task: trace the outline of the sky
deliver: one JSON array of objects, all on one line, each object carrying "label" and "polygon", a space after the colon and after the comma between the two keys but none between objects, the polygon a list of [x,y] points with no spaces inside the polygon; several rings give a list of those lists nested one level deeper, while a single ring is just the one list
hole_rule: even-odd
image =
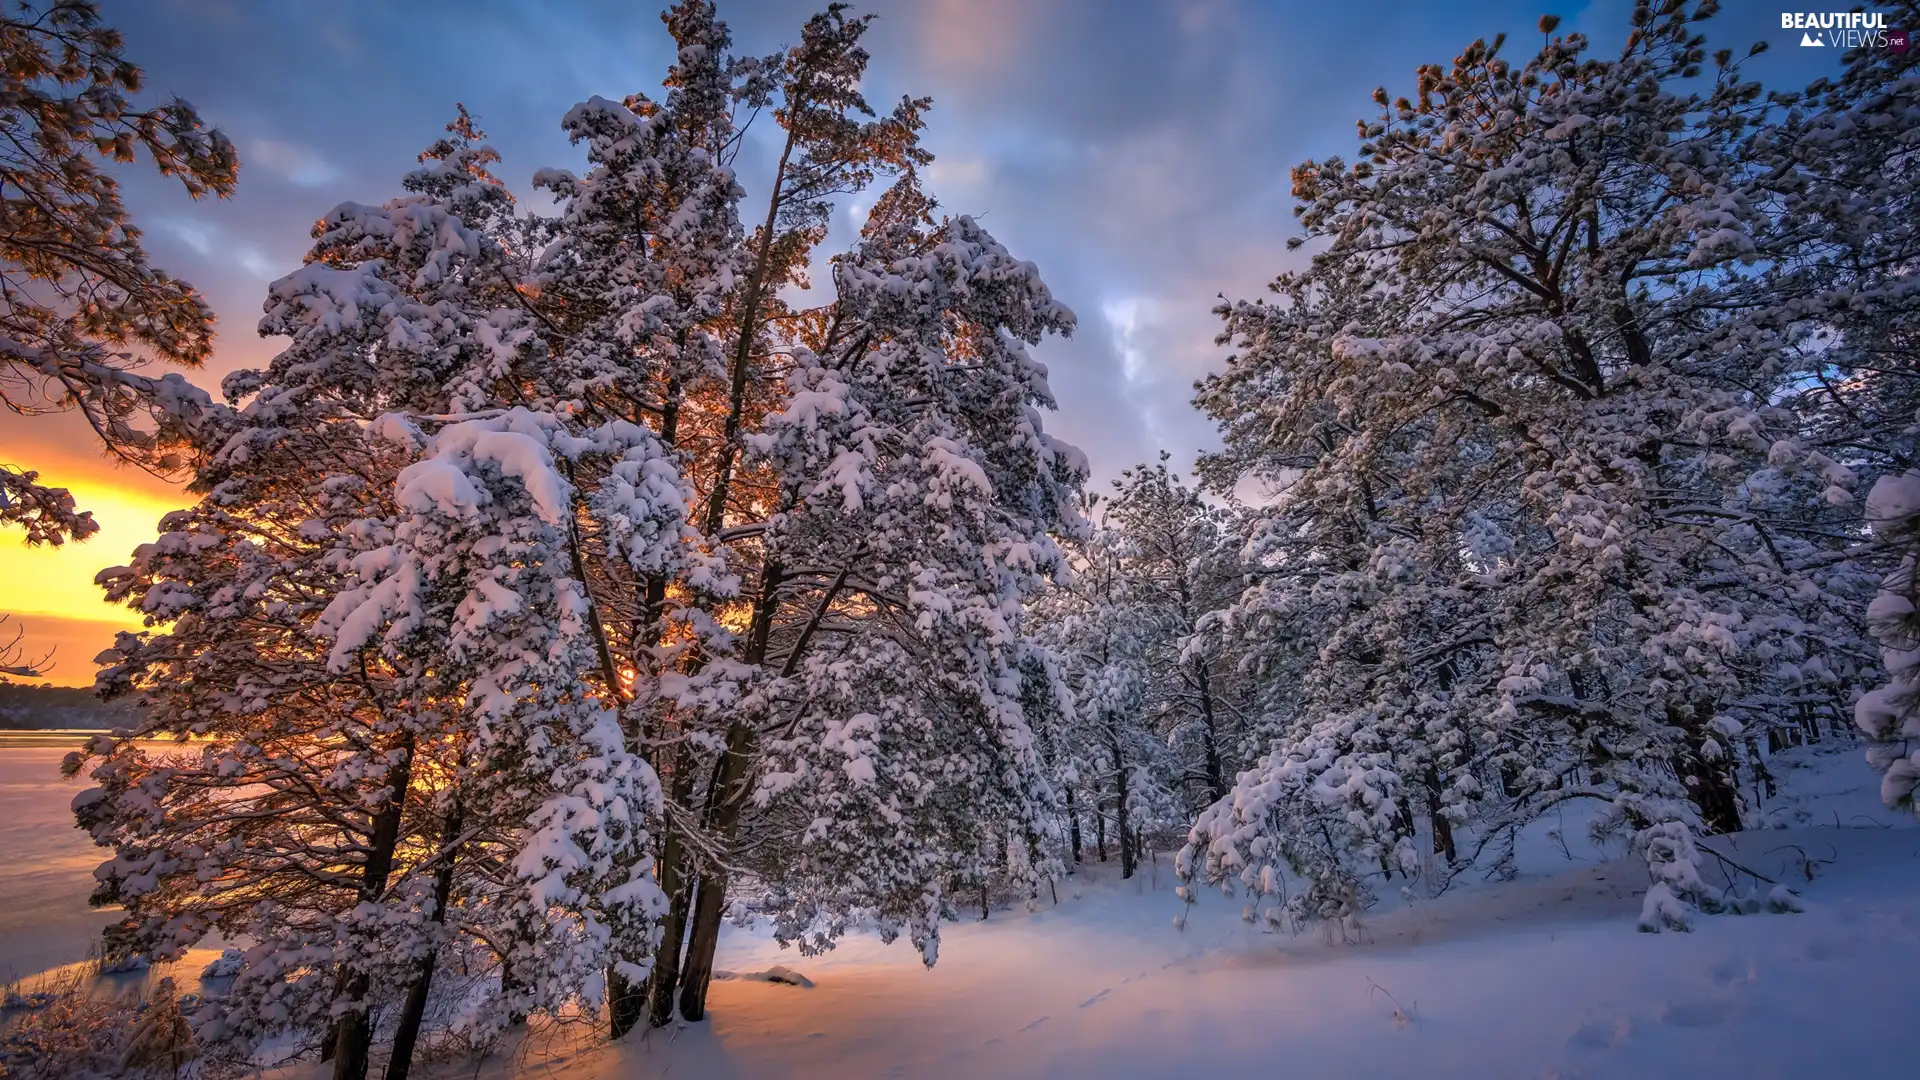
[{"label": "sky", "polygon": [[[1632,0],[1341,0],[873,0],[867,97],[880,108],[907,93],[935,99],[924,143],[937,156],[927,182],[949,212],[973,214],[1017,255],[1037,263],[1051,289],[1079,315],[1075,335],[1037,348],[1061,407],[1050,428],[1089,453],[1098,488],[1125,467],[1169,451],[1180,470],[1216,443],[1211,422],[1189,405],[1193,381],[1220,366],[1228,350],[1215,344],[1217,298],[1255,297],[1274,275],[1297,264],[1288,171],[1295,162],[1353,152],[1356,120],[1373,114],[1372,89],[1410,94],[1416,65],[1448,62],[1476,37],[1509,34],[1505,55],[1518,62],[1539,44],[1538,16],[1550,12],[1609,52],[1625,39]],[[234,198],[196,202],[149,170],[123,169],[126,196],[156,264],[200,287],[220,318],[214,361],[191,377],[211,389],[227,371],[264,364],[277,346],[255,332],[267,283],[299,266],[312,222],[341,201],[382,202],[463,101],[504,158],[495,172],[525,198],[537,167],[581,165],[558,123],[577,100],[656,91],[672,45],[649,4],[610,0],[101,0],[107,21],[125,32],[127,56],[147,71],[146,94],[184,96],[238,144],[243,166]],[[14,535],[0,536],[0,608],[25,628],[37,653],[56,650],[51,683],[89,684],[93,655],[138,621],[101,601],[92,577],[153,536],[158,516],[185,501],[174,488],[106,461],[72,417],[0,417],[0,461],[40,470],[43,482],[67,486],[104,527],[85,544],[27,550]],[[1771,85],[1794,86],[1838,69],[1837,49],[1799,49],[1799,33],[1781,29],[1781,0],[1729,0],[1708,27],[1711,47],[1771,43],[1748,70]],[[740,52],[766,54],[793,40],[816,2],[721,0]],[[774,128],[764,123],[737,165],[750,205],[764,194]],[[852,232],[865,205],[855,197],[839,209],[829,249]]]}]

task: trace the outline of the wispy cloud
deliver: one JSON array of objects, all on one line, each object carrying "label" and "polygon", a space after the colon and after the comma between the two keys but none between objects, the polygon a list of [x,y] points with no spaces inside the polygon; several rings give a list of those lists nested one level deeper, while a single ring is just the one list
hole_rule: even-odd
[{"label": "wispy cloud", "polygon": [[286,268],[277,265],[253,243],[232,239],[220,226],[198,219],[176,216],[158,218],[155,223],[164,234],[173,238],[217,269],[229,265],[237,265],[250,277],[259,281],[268,281],[279,277]]},{"label": "wispy cloud", "polygon": [[160,229],[198,254],[205,256],[212,252],[217,229],[209,224],[189,218],[170,216],[158,219],[155,223]]},{"label": "wispy cloud", "polygon": [[310,148],[295,143],[273,139],[255,139],[243,145],[243,161],[272,171],[298,186],[305,188],[318,188],[332,183],[343,177],[340,169]]}]

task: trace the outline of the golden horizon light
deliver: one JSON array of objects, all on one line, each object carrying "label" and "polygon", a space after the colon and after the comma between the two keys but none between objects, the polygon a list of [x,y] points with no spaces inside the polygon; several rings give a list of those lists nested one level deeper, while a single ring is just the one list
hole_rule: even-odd
[{"label": "golden horizon light", "polygon": [[26,659],[36,660],[52,651],[52,664],[39,680],[21,680],[61,686],[84,686],[93,683],[95,655],[112,645],[116,631],[141,629],[140,614],[106,601],[93,579],[102,568],[128,563],[136,546],[154,540],[161,516],[192,502],[183,492],[169,499],[166,484],[98,461],[76,468],[76,463],[28,459],[17,464],[42,471],[41,483],[69,488],[79,509],[90,511],[101,529],[86,541],[28,547],[16,529],[0,535],[0,608],[23,633],[21,648]]}]

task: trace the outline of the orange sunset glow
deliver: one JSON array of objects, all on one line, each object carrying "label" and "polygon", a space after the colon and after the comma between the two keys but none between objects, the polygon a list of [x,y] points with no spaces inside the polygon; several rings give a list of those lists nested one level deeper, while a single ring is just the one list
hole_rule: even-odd
[{"label": "orange sunset glow", "polygon": [[33,659],[53,653],[43,672],[45,682],[62,686],[84,686],[93,683],[95,655],[111,645],[117,631],[140,628],[140,617],[128,609],[106,603],[93,580],[100,568],[126,563],[135,546],[153,539],[160,516],[191,501],[173,485],[94,454],[86,432],[69,417],[6,417],[0,439],[0,459],[40,471],[43,483],[69,488],[79,509],[91,511],[101,530],[83,542],[28,548],[17,533],[0,539],[0,607],[24,633],[22,651]]}]

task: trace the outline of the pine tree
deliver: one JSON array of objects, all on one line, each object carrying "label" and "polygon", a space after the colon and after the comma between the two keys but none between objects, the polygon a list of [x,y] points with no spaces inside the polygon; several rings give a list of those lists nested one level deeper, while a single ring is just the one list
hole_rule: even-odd
[{"label": "pine tree", "polygon": [[[1868,760],[1882,775],[1882,795],[1889,806],[1911,806],[1919,772],[1915,658],[1920,642],[1914,567],[1920,524],[1920,373],[1912,332],[1914,271],[1920,255],[1920,229],[1911,218],[1920,201],[1920,171],[1912,151],[1911,121],[1920,113],[1920,71],[1913,56],[1875,47],[1849,52],[1841,78],[1817,82],[1787,102],[1794,106],[1783,121],[1755,134],[1750,152],[1773,167],[1768,179],[1783,205],[1783,226],[1809,238],[1779,307],[1820,325],[1798,378],[1793,404],[1807,425],[1798,452],[1839,458],[1863,479],[1865,522],[1872,536],[1852,553],[1860,565],[1883,576],[1865,611],[1867,626],[1880,648],[1880,668],[1855,706],[1855,722],[1869,739]],[[1908,2],[1893,17],[1911,20],[1920,10]]]},{"label": "pine tree", "polygon": [[[643,982],[664,900],[652,878],[646,821],[661,809],[655,774],[630,749],[595,673],[604,642],[579,575],[576,514],[598,513],[623,558],[642,568],[671,563],[687,511],[685,490],[655,474],[663,453],[650,430],[617,420],[591,426],[494,402],[538,343],[509,273],[512,203],[485,168],[494,159],[464,111],[406,182],[409,194],[377,208],[345,203],[320,221],[309,265],[271,286],[263,328],[292,342],[266,369],[236,373],[226,385],[238,411],[213,414],[214,451],[196,481],[207,494],[128,570],[104,576],[112,594],[139,605],[156,631],[123,636],[104,685],[153,703],[145,733],[215,736],[191,782],[178,762],[152,762],[130,738],[96,745],[92,774],[103,786],[75,808],[98,842],[117,848],[100,896],[129,905],[125,947],[170,956],[215,928],[257,940],[208,1034],[245,1043],[280,1029],[325,1029],[322,1044],[341,1080],[365,1076],[377,1007],[402,1007],[389,1080],[405,1077],[436,968],[448,954],[497,979],[462,1015],[468,1030],[484,1038],[531,1012],[602,1001],[606,972]],[[565,475],[577,469],[612,478],[588,499]],[[224,812],[265,784],[260,817]]]},{"label": "pine tree", "polygon": [[[1080,463],[1040,432],[1035,406],[1051,405],[1041,372],[1019,347],[1071,322],[1032,274],[967,218],[933,223],[930,204],[911,182],[874,208],[860,250],[835,263],[836,300],[810,312],[790,311],[778,291],[801,280],[810,252],[824,236],[833,198],[930,160],[917,141],[927,101],[905,99],[888,115],[875,115],[857,88],[869,57],[860,43],[869,22],[836,6],[807,22],[798,45],[768,60],[718,59],[726,38],[706,4],[686,3],[666,16],[682,50],[662,115],[673,118],[729,100],[769,104],[785,135],[761,227],[745,234],[723,315],[708,326],[724,344],[719,386],[697,377],[681,387],[702,409],[681,411],[676,445],[699,494],[693,528],[739,580],[738,597],[692,588],[654,722],[671,739],[668,829],[661,868],[671,896],[665,954],[675,953],[680,910],[688,920],[678,983],[681,1014],[701,1017],[731,875],[727,861],[745,831],[771,827],[805,800],[846,796],[805,784],[759,806],[755,794],[769,754],[814,757],[828,722],[851,723],[824,658],[829,642],[876,666],[904,649],[952,672],[925,685],[920,699],[895,706],[876,682],[864,711],[906,708],[929,733],[899,746],[901,755],[954,755],[959,732],[986,724],[988,753],[1007,762],[990,789],[1015,834],[1037,819],[1030,741],[998,680],[1017,685],[1018,635],[980,645],[980,618],[1017,621],[1018,597],[1047,566],[1046,533]],[[978,829],[963,817],[881,833],[779,887],[830,914],[864,903],[880,907],[933,957],[940,879],[961,849],[978,852]],[[920,845],[903,872],[859,876],[843,859],[900,858],[902,844]],[[677,130],[707,131],[700,146],[731,148],[739,134],[716,123],[667,120]],[[676,979],[665,970],[650,989],[654,1022],[670,1020]],[[909,544],[896,531],[933,513],[941,520]],[[920,510],[892,506],[917,490],[930,502]],[[928,622],[919,603],[955,605]],[[792,909],[782,925],[814,924]],[[851,881],[868,882],[870,893],[848,895]]]},{"label": "pine tree", "polygon": [[[825,924],[809,941],[830,942],[850,910],[871,909],[908,932],[930,963],[935,955],[944,881],[983,848],[1028,847],[1048,828],[1050,800],[1022,705],[1022,602],[1060,563],[1051,533],[1073,517],[1070,494],[1085,473],[1079,453],[1044,434],[1038,409],[1053,404],[1041,370],[1024,346],[1073,326],[1027,262],[1023,264],[968,217],[932,220],[933,207],[909,172],[873,207],[859,245],[833,265],[838,297],[787,350],[780,406],[751,438],[745,464],[767,476],[766,519],[734,528],[757,548],[734,550],[758,564],[747,630],[721,661],[706,666],[682,693],[691,705],[716,700],[730,706],[728,748],[711,790],[720,834],[738,831],[750,805],[835,827],[798,836],[805,860],[772,868],[770,899],[784,927]],[[683,1014],[692,1018],[717,923],[696,919]],[[717,920],[724,881],[707,878],[696,914]]]},{"label": "pine tree", "polygon": [[1915,568],[1920,559],[1920,469],[1880,478],[1868,496],[1867,513],[1877,539],[1897,547],[1898,560],[1865,613],[1880,644],[1887,681],[1863,695],[1856,707],[1856,722],[1871,741],[1867,760],[1882,773],[1882,796],[1887,805],[1916,809],[1915,790],[1920,787],[1920,614],[1920,601]]},{"label": "pine tree", "polygon": [[358,529],[350,579],[325,610],[318,629],[333,638],[328,667],[337,672],[354,670],[369,649],[394,668],[409,697],[441,702],[452,747],[451,791],[437,811],[441,833],[460,833],[456,823],[468,819],[501,831],[490,852],[463,854],[492,861],[499,869],[466,882],[462,930],[498,948],[503,978],[492,1024],[539,1010],[553,1012],[576,1000],[600,1003],[609,964],[628,981],[640,983],[665,900],[652,878],[646,821],[660,811],[660,793],[653,771],[628,749],[614,711],[577,678],[595,664],[587,597],[572,572],[568,530],[575,503],[557,461],[574,446],[561,426],[525,409],[442,425],[430,434],[391,415],[380,426],[383,435],[417,448],[418,459],[399,472],[394,484],[395,518]]},{"label": "pine tree", "polygon": [[1139,595],[1141,582],[1128,573],[1128,536],[1098,521],[1087,537],[1072,546],[1072,582],[1055,590],[1038,605],[1043,643],[1054,653],[1072,697],[1072,710],[1061,717],[1064,726],[1055,738],[1062,751],[1056,763],[1059,781],[1075,790],[1080,804],[1095,814],[1103,861],[1109,806],[1122,879],[1133,877],[1141,857],[1139,841],[1146,829],[1166,826],[1172,807],[1172,759],[1164,741],[1149,726],[1145,703],[1153,678],[1148,655],[1152,631],[1150,607]]},{"label": "pine tree", "polygon": [[[152,265],[113,178],[93,157],[128,163],[143,151],[162,175],[178,179],[190,197],[233,192],[239,159],[229,139],[204,125],[191,105],[178,99],[141,109],[128,98],[142,86],[142,71],[123,57],[121,35],[101,22],[98,6],[88,0],[52,0],[0,15],[0,62],[7,84],[0,119],[6,137],[0,159],[0,331],[0,403],[14,413],[77,410],[112,454],[162,473],[178,472],[209,397],[176,372],[156,377],[137,371],[150,359],[195,368],[210,355],[214,318],[195,289]],[[0,522],[27,524],[30,544],[84,538],[96,530],[89,516],[74,513],[63,489],[41,487],[28,469],[0,465]]]},{"label": "pine tree", "polygon": [[1143,636],[1144,658],[1148,668],[1145,706],[1159,732],[1182,763],[1174,784],[1190,792],[1188,803],[1196,809],[1222,799],[1232,776],[1243,766],[1237,742],[1245,698],[1217,613],[1236,600],[1242,585],[1237,536],[1228,513],[1210,506],[1168,470],[1165,451],[1157,464],[1126,470],[1115,483],[1116,493],[1104,508],[1105,524],[1123,536],[1123,566]]},{"label": "pine tree", "polygon": [[1773,320],[1774,286],[1796,249],[1741,141],[1762,97],[1725,52],[1701,92],[1677,89],[1709,60],[1695,25],[1713,6],[1638,5],[1630,42],[1618,59],[1588,59],[1582,36],[1553,37],[1523,66],[1500,59],[1501,41],[1474,43],[1449,69],[1424,67],[1413,99],[1375,95],[1381,114],[1361,125],[1362,161],[1307,163],[1293,173],[1303,226],[1327,245],[1308,270],[1278,279],[1279,302],[1221,308],[1239,357],[1201,389],[1200,403],[1222,421],[1229,446],[1207,469],[1222,487],[1249,475],[1288,484],[1252,534],[1255,584],[1231,616],[1249,634],[1273,630],[1260,665],[1292,671],[1301,690],[1272,720],[1280,735],[1266,761],[1198,822],[1184,872],[1264,890],[1287,864],[1313,882],[1305,906],[1338,913],[1365,899],[1365,877],[1419,872],[1421,832],[1443,853],[1468,820],[1486,845],[1565,798],[1605,797],[1653,864],[1692,845],[1665,841],[1674,831],[1739,829],[1744,815],[1737,775],[1748,726],[1799,696],[1842,697],[1858,656],[1848,610],[1862,583],[1833,538],[1845,534],[1853,472],[1840,460],[1799,446],[1797,417],[1777,405],[1810,327]]},{"label": "pine tree", "polygon": [[[103,693],[132,696],[143,706],[142,723],[70,757],[65,768],[97,782],[73,803],[80,824],[115,854],[99,869],[95,903],[120,903],[127,915],[110,936],[114,947],[160,960],[176,958],[210,932],[251,942],[231,990],[194,1016],[203,1041],[245,1046],[276,1032],[351,1028],[346,1054],[364,1071],[366,1007],[382,990],[407,981],[405,958],[418,948],[417,902],[404,857],[423,807],[414,773],[424,743],[438,734],[431,707],[409,698],[389,667],[363,666],[343,679],[314,630],[345,572],[345,535],[379,509],[398,457],[367,442],[357,427],[334,423],[266,440],[235,439],[236,453],[215,456],[202,472],[209,491],[197,507],[168,515],[159,539],[138,549],[131,565],[101,572],[109,597],[126,601],[147,616],[148,632],[121,634],[99,678]],[[143,743],[192,737],[204,740],[172,751],[148,750]]]},{"label": "pine tree", "polygon": [[[616,494],[646,486],[683,488],[680,469],[715,453],[714,402],[725,394],[727,317],[749,263],[731,165],[743,134],[733,124],[733,109],[766,105],[769,63],[728,55],[729,35],[710,4],[689,1],[662,15],[679,48],[662,103],[635,94],[620,105],[596,97],[573,108],[563,124],[575,142],[586,145],[590,170],[584,177],[554,168],[535,174],[561,201],[561,213],[543,227],[553,238],[527,274],[539,319],[551,332],[552,354],[537,372],[541,394],[574,413],[652,425],[662,452],[639,476],[609,479]],[[635,674],[625,722],[638,750],[653,754],[676,806],[692,800],[697,767],[684,737],[684,716],[657,700],[657,681],[700,636],[686,622],[702,609],[688,603],[697,592],[711,603],[737,593],[738,581],[715,559],[694,575],[621,557],[621,525],[604,537],[590,530],[580,540],[590,556],[586,579],[606,626],[608,667],[618,655]],[[632,1028],[650,997],[655,1024],[670,1021],[690,896],[683,834],[668,827],[661,838],[661,881],[670,899],[659,962],[644,993],[613,976],[612,1031],[617,1036]],[[697,533],[687,519],[678,524],[689,558],[700,558]],[[609,490],[601,478],[580,476],[587,489]]]}]

